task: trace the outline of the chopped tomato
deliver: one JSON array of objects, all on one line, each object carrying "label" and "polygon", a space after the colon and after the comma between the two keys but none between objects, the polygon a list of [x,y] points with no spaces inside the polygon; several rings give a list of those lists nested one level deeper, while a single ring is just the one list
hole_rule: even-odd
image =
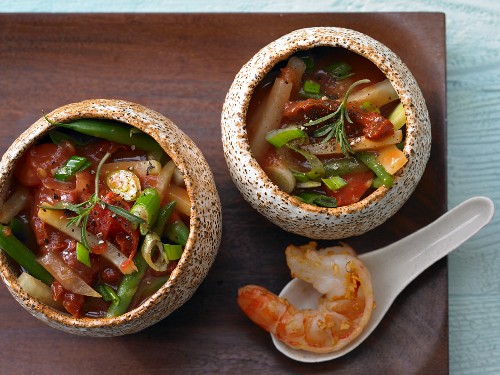
[{"label": "chopped tomato", "polygon": [[343,175],[342,177],[347,183],[347,185],[337,191],[333,191],[326,187],[324,188],[327,194],[335,198],[336,198],[338,207],[352,204],[358,202],[371,186],[375,174],[371,171],[366,171],[366,172]]},{"label": "chopped tomato", "polygon": [[125,147],[125,146],[112,142],[105,140],[98,140],[98,141],[90,143],[79,150],[79,155],[86,157],[94,166],[97,166],[104,156],[108,152],[112,154]]},{"label": "chopped tomato", "polygon": [[15,174],[18,180],[22,182],[24,186],[33,187],[37,186],[42,183],[42,179],[53,176],[53,171],[67,161],[71,156],[75,155],[75,147],[69,142],[63,142],[59,145],[48,143],[41,144],[30,148],[22,157],[20,163],[21,167],[15,169]]},{"label": "chopped tomato", "polygon": [[[89,231],[98,236],[105,241],[108,239],[115,243],[119,246],[122,253],[128,256],[135,254],[139,240],[139,235],[138,228],[134,229],[131,223],[126,219],[114,213],[107,208],[98,204],[94,206],[89,216],[89,222],[88,227]],[[122,208],[129,211],[131,207],[129,203],[125,201],[118,195],[112,192],[108,192],[102,199],[105,202]],[[106,249],[102,248],[94,248],[93,252],[101,253]]]},{"label": "chopped tomato", "polygon": [[373,140],[380,140],[394,134],[394,126],[390,121],[380,114],[376,112],[366,112],[359,110],[351,108],[349,110],[349,115],[352,120],[363,127],[363,132],[366,137]]},{"label": "chopped tomato", "polygon": [[76,294],[66,290],[58,281],[54,281],[51,286],[52,294],[54,300],[58,302],[62,303],[65,309],[75,317],[81,316],[81,310],[83,305],[85,301],[85,297],[82,295]]}]

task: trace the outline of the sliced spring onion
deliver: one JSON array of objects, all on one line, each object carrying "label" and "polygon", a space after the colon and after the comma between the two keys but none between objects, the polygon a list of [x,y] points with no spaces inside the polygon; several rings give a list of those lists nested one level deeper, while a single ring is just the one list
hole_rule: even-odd
[{"label": "sliced spring onion", "polygon": [[387,172],[377,159],[376,155],[374,153],[366,152],[361,152],[356,154],[356,156],[382,180],[383,185],[390,189],[393,183],[393,179],[391,175]]},{"label": "sliced spring onion", "polygon": [[299,188],[306,188],[304,189],[319,187],[321,186],[321,182],[317,181],[306,181],[302,182],[297,182],[296,187]]},{"label": "sliced spring onion", "polygon": [[182,246],[178,244],[164,244],[163,246],[166,256],[169,261],[177,260],[181,258],[183,250]]},{"label": "sliced spring onion", "polygon": [[142,193],[136,201],[130,211],[132,214],[141,218],[146,221],[140,225],[140,231],[142,235],[146,235],[156,220],[160,206],[160,196],[155,188],[146,188]]},{"label": "sliced spring onion", "polygon": [[316,94],[319,94],[321,89],[321,85],[318,83],[314,81],[310,80],[306,80],[303,85],[303,88],[305,92]]},{"label": "sliced spring onion", "polygon": [[141,186],[140,181],[136,174],[128,170],[118,170],[109,174],[106,179],[106,183],[110,190],[116,194],[120,195],[125,201],[131,201],[135,200],[139,197],[141,190]]},{"label": "sliced spring onion", "polygon": [[274,165],[269,166],[264,168],[266,173],[273,182],[283,191],[287,193],[291,193],[295,187],[296,183],[296,179],[294,178],[293,174],[290,170],[284,163],[281,162]]},{"label": "sliced spring onion", "polygon": [[274,147],[279,148],[283,146],[293,139],[302,138],[306,137],[306,133],[297,127],[295,126],[290,126],[290,127],[273,130],[267,133],[265,137],[267,141],[273,145]]},{"label": "sliced spring onion", "polygon": [[189,234],[189,230],[187,226],[180,220],[176,220],[167,227],[166,235],[169,240],[177,244],[184,246],[186,245]]},{"label": "sliced spring onion", "polygon": [[76,249],[76,256],[78,261],[84,264],[88,267],[91,267],[90,257],[89,252],[89,250],[79,242],[77,242]]},{"label": "sliced spring onion", "polygon": [[[141,253],[144,259],[149,266],[156,271],[162,272],[166,270],[168,266],[168,260],[165,255],[163,249],[163,245],[160,238],[158,234],[154,233],[149,233],[145,236],[143,244],[141,248]],[[154,257],[157,260],[153,260]]]},{"label": "sliced spring onion", "polygon": [[401,128],[406,122],[406,120],[405,111],[402,103],[400,102],[389,115],[387,119],[393,124],[394,128],[394,130],[397,130]]},{"label": "sliced spring onion", "polygon": [[91,163],[84,157],[75,155],[69,158],[63,165],[59,167],[55,173],[54,178],[59,181],[67,181],[70,177],[83,170],[91,166]]},{"label": "sliced spring onion", "polygon": [[328,208],[333,208],[337,207],[337,202],[335,198],[323,194],[311,192],[302,192],[296,197],[305,203]]},{"label": "sliced spring onion", "polygon": [[327,178],[323,178],[322,180],[329,189],[333,191],[336,191],[347,185],[347,183],[344,179],[339,176],[332,176]]},{"label": "sliced spring onion", "polygon": [[355,74],[351,73],[352,67],[346,63],[342,62],[337,62],[325,68],[327,69],[325,70],[332,75],[332,76],[338,80],[342,80],[352,76]]}]

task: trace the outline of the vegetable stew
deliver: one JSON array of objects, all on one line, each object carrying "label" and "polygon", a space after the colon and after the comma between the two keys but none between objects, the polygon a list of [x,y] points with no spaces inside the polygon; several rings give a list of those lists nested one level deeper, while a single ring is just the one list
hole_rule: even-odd
[{"label": "vegetable stew", "polygon": [[396,92],[390,82],[372,62],[361,56],[342,48],[318,47],[307,51],[300,51],[268,73],[255,90],[247,113],[248,134],[253,154],[270,179],[282,190],[309,204],[331,208],[352,204],[364,198],[380,186],[392,187],[393,177],[408,161],[402,149],[404,141],[405,112]]},{"label": "vegetable stew", "polygon": [[154,293],[165,283],[182,256],[189,234],[190,203],[181,172],[153,138],[133,127],[115,122],[96,119],[83,119],[65,124],[57,124],[48,119],[54,126],[44,138],[26,151],[16,165],[10,192],[0,212],[0,246],[20,267],[19,283],[25,291],[45,303],[77,317],[114,317],[133,309]]}]

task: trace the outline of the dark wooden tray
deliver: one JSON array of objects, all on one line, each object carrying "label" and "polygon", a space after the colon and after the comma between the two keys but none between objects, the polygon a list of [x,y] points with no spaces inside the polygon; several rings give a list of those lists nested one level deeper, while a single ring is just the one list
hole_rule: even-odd
[{"label": "dark wooden tray", "polygon": [[340,14],[83,14],[76,15],[0,14],[0,153],[4,152],[14,139],[42,114],[67,103],[93,98],[120,98],[143,104],[171,118],[198,144],[212,168],[223,204],[223,238],[218,257],[208,276],[191,300],[165,320],[138,334],[118,338],[100,339],[72,336],[50,328],[31,316],[19,306],[4,287],[0,287],[0,373],[122,374],[179,373],[304,373],[375,374],[448,373],[447,266],[445,259],[436,264],[410,285],[396,301],[381,325],[361,347],[343,358],[322,364],[303,364],[292,361],[275,350],[268,334],[255,327],[240,311],[236,304],[237,288],[248,283],[259,283],[278,293],[290,278],[283,251],[287,244],[303,244],[308,239],[288,234],[265,220],[244,201],[231,181],[223,156],[219,127],[221,107],[227,90],[240,67],[263,46],[289,31],[308,26],[335,26],[352,28],[378,39],[396,52],[410,68],[424,92],[431,118],[433,135],[432,155],[427,170],[414,195],[391,220],[368,234],[346,240],[361,253],[386,245],[431,222],[446,210],[446,151],[445,16],[437,13],[348,13]]}]

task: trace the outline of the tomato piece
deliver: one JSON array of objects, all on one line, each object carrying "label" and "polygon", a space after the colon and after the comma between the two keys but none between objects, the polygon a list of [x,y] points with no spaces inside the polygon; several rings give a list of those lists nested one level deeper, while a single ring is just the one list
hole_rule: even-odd
[{"label": "tomato piece", "polygon": [[334,197],[337,201],[338,206],[343,206],[351,204],[358,202],[371,186],[374,178],[374,174],[371,170],[365,172],[349,174],[343,175],[342,177],[347,183],[347,185],[340,189],[336,191],[331,190],[325,186],[324,189],[326,193],[330,196]]},{"label": "tomato piece", "polygon": [[34,187],[39,185],[42,183],[42,179],[53,176],[53,171],[67,161],[71,156],[75,155],[75,147],[69,142],[63,142],[59,145],[48,143],[41,144],[30,148],[23,156],[20,160],[20,164],[15,168],[15,174],[18,180],[24,185],[30,187]]},{"label": "tomato piece", "polygon": [[96,167],[105,155],[107,152],[113,154],[119,150],[127,147],[110,141],[104,140],[97,140],[99,141],[92,142],[87,145],[83,147],[79,150],[79,154],[85,157]]},{"label": "tomato piece", "polygon": [[[122,253],[129,256],[136,253],[139,241],[139,232],[138,228],[134,229],[128,220],[112,212],[108,208],[104,208],[97,204],[92,210],[89,216],[88,230],[92,233],[100,236],[104,240],[110,240],[118,245]],[[131,204],[125,201],[118,195],[112,192],[109,192],[101,199],[105,202],[122,208],[130,212]],[[98,248],[92,250],[97,253],[104,251],[104,249]]]},{"label": "tomato piece", "polygon": [[68,291],[57,281],[54,281],[51,286],[52,294],[54,300],[61,303],[67,311],[75,317],[81,317],[81,309],[85,301],[85,297]]},{"label": "tomato piece", "polygon": [[349,111],[349,115],[352,120],[363,127],[363,132],[366,137],[373,140],[380,140],[394,134],[394,128],[392,123],[379,113],[375,112],[364,112],[356,109],[350,108]]}]

